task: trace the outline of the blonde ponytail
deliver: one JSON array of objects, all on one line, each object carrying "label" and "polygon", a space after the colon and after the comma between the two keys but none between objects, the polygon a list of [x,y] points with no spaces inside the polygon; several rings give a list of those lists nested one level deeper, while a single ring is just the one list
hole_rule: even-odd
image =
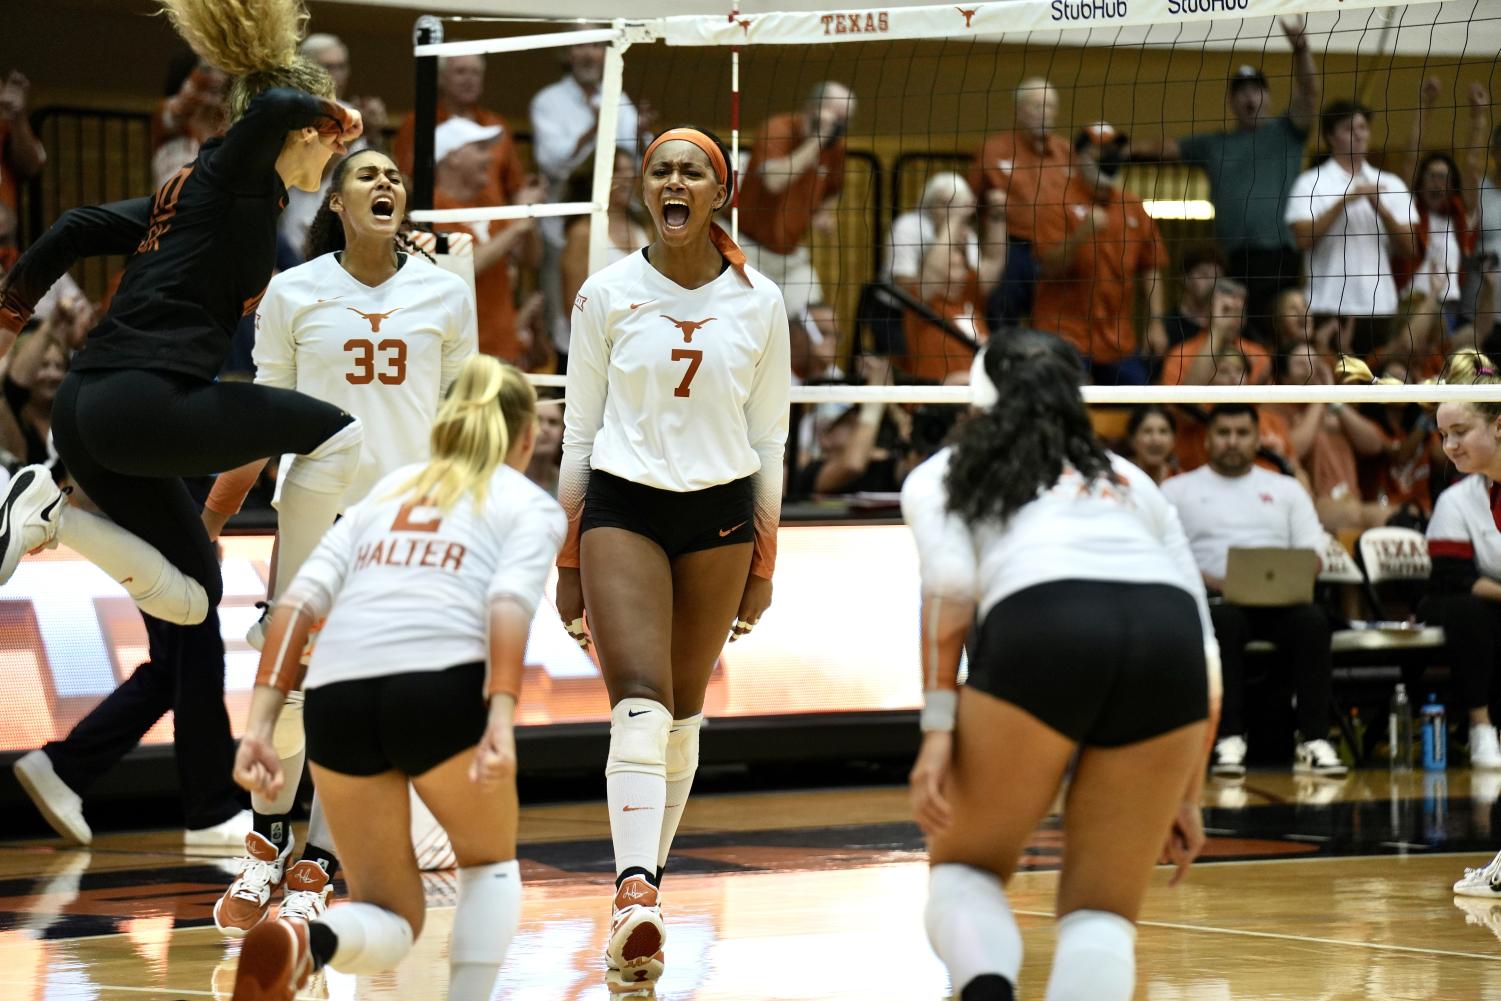
[{"label": "blonde ponytail", "polygon": [[[1449,355],[1439,382],[1446,385],[1501,385],[1501,372],[1489,358],[1474,348],[1464,348]],[[1501,403],[1489,402],[1474,402],[1467,404],[1489,420],[1501,418]]]},{"label": "blonde ponytail", "polygon": [[396,495],[412,495],[447,512],[465,496],[473,495],[476,505],[482,503],[491,477],[536,413],[536,392],[518,369],[486,355],[476,354],[467,361],[450,390],[434,421],[430,438],[432,457],[424,470],[397,490]]},{"label": "blonde ponytail", "polygon": [[1400,380],[1388,376],[1375,377],[1367,363],[1358,357],[1349,355],[1339,355],[1335,368],[1335,375],[1340,385],[1404,385]]},{"label": "blonde ponytail", "polygon": [[332,100],[334,93],[332,80],[321,66],[299,55],[299,45],[309,16],[301,0],[158,0],[161,10],[201,59],[235,77],[227,97],[231,121],[239,119],[254,96],[274,87],[289,87]]}]

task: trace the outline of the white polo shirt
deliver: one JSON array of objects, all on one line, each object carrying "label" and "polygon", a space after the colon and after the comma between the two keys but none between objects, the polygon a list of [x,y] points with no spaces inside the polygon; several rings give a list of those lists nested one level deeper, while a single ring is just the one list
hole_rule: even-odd
[{"label": "white polo shirt", "polygon": [[1229,548],[1297,548],[1323,552],[1324,535],[1312,499],[1296,479],[1255,466],[1246,475],[1226,478],[1207,465],[1163,482],[1161,491],[1176,508],[1199,569],[1208,575],[1224,579]]},{"label": "white polo shirt", "polygon": [[[1305,254],[1305,268],[1309,277],[1309,302],[1312,313],[1348,316],[1392,315],[1396,312],[1398,297],[1391,264],[1390,234],[1367,198],[1352,201]],[[1332,158],[1298,176],[1287,199],[1286,222],[1313,222],[1340,201],[1351,187],[1362,182],[1380,187],[1380,199],[1392,215],[1414,227],[1418,221],[1410,193],[1400,178],[1364,162],[1357,178]]]}]

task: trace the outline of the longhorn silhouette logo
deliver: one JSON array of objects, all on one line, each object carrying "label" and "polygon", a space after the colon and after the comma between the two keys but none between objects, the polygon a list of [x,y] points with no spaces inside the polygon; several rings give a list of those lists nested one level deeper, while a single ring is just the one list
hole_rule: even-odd
[{"label": "longhorn silhouette logo", "polygon": [[366,313],[354,307],[345,307],[350,311],[355,312],[369,322],[373,333],[379,333],[380,331],[382,322],[405,307],[401,307],[382,313]]},{"label": "longhorn silhouette logo", "polygon": [[718,318],[712,317],[698,321],[680,321],[662,313],[661,317],[670,321],[683,333],[685,343],[691,343],[693,335],[706,324]]},{"label": "longhorn silhouette logo", "polygon": [[972,17],[977,13],[979,8],[969,9],[959,7],[954,8],[959,11],[964,17],[965,21],[965,26],[968,30],[971,26]]}]

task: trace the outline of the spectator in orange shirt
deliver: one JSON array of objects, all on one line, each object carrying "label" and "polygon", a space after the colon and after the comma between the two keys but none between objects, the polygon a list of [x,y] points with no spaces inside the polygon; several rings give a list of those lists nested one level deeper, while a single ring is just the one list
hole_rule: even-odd
[{"label": "spectator in orange shirt", "polygon": [[1043,214],[1054,215],[1062,208],[1070,175],[1071,153],[1067,140],[1054,132],[1059,102],[1057,91],[1044,77],[1023,79],[1014,93],[1014,124],[1012,129],[993,134],[984,141],[971,171],[971,184],[982,206],[1005,206],[1007,216],[1008,250],[1004,273],[988,299],[986,318],[991,329],[1022,324],[1032,312],[1035,284],[1040,274],[1033,246],[1038,237],[1038,223]]},{"label": "spectator in orange shirt", "polygon": [[1075,141],[1074,172],[1060,206],[1040,210],[1035,251],[1041,268],[1033,310],[1033,327],[1059,335],[1076,348],[1097,384],[1144,384],[1151,382],[1151,364],[1141,353],[1131,314],[1139,280],[1150,303],[1146,342],[1151,355],[1160,357],[1167,347],[1165,293],[1161,272],[1169,258],[1156,226],[1138,197],[1119,187],[1120,150],[1126,139],[1103,121],[1081,131]]},{"label": "spectator in orange shirt", "polygon": [[900,365],[908,375],[918,379],[942,383],[954,372],[968,372],[974,360],[976,346],[985,344],[987,333],[979,313],[978,277],[968,262],[963,246],[945,243],[933,247],[925,256],[918,287],[920,297],[966,340],[959,340],[941,326],[910,311],[904,314],[906,353]]},{"label": "spectator in orange shirt", "polygon": [[41,142],[32,131],[26,111],[30,82],[19,70],[11,69],[0,87],[0,202],[14,211],[18,208],[18,196],[20,183],[36,175],[46,161],[46,152]]},{"label": "spectator in orange shirt", "polygon": [[[524,173],[509,125],[503,117],[478,103],[483,94],[486,64],[483,56],[440,57],[437,84],[436,124],[440,126],[452,117],[462,117],[484,127],[500,127],[500,141],[492,144],[489,175],[490,199],[479,204],[494,205],[515,204],[516,195],[521,186]],[[392,144],[392,157],[402,171],[410,177],[413,171],[415,116],[414,110],[406,116]],[[440,158],[435,151],[435,164]]]},{"label": "spectator in orange shirt", "polygon": [[1175,451],[1178,421],[1171,409],[1158,405],[1150,404],[1133,406],[1127,425],[1127,433],[1122,446],[1125,457],[1149,475],[1158,485],[1179,472]]},{"label": "spectator in orange shirt", "polygon": [[[435,229],[473,233],[475,241],[474,260],[480,351],[517,365],[523,364],[527,352],[519,333],[511,270],[513,265],[534,269],[541,258],[541,246],[535,218],[438,224]],[[463,117],[452,117],[437,128],[435,139],[435,209],[464,208],[491,205],[490,168],[495,144],[503,138],[501,126],[483,126]],[[515,204],[536,204],[545,198],[545,189],[537,178],[531,178],[518,188]]]},{"label": "spectator in orange shirt", "polygon": [[833,209],[842,189],[845,153],[844,136],[857,103],[848,87],[828,80],[815,86],[802,111],[773,116],[759,128],[743,178],[739,204],[740,244],[751,264],[781,288],[790,323],[801,323],[808,304],[825,300],[805,240],[811,229],[832,234],[837,224]]},{"label": "spectator in orange shirt", "polygon": [[1247,292],[1244,285],[1232,279],[1221,279],[1214,284],[1206,326],[1189,340],[1167,349],[1157,381],[1159,385],[1207,385],[1213,382],[1218,358],[1230,347],[1244,361],[1244,370],[1236,383],[1259,384],[1266,382],[1271,370],[1271,355],[1266,349],[1245,337]]}]

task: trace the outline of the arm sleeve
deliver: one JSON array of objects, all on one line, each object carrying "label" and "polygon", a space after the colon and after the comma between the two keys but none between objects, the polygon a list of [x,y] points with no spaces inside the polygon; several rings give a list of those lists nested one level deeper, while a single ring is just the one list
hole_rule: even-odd
[{"label": "arm sleeve", "polygon": [[477,316],[473,291],[464,282],[463,287],[448,297],[450,312],[450,324],[443,340],[440,385],[440,399],[444,398],[465,363],[477,350]]},{"label": "arm sleeve", "polygon": [[499,543],[500,557],[487,589],[486,600],[492,602],[502,597],[512,598],[521,604],[530,615],[535,613],[552,566],[556,559],[568,529],[568,520],[557,503],[539,490],[533,491],[525,506],[518,510],[514,505],[496,505],[497,511],[491,517],[491,529]]},{"label": "arm sleeve", "polygon": [[593,443],[603,423],[607,390],[610,347],[607,338],[606,307],[601,289],[587,281],[571,310],[571,338],[565,390],[565,423],[558,492],[558,498],[568,520],[567,537],[557,560],[560,567],[578,567],[580,519],[588,483]]},{"label": "arm sleeve", "polygon": [[1459,508],[1457,491],[1463,488],[1464,484],[1457,484],[1439,496],[1433,515],[1427,529],[1427,542],[1432,564],[1430,588],[1434,594],[1450,594],[1469,593],[1480,575],[1476,566],[1473,540]]},{"label": "arm sleeve", "polygon": [[1290,501],[1289,520],[1291,548],[1308,549],[1322,555],[1324,534],[1312,499],[1296,480],[1286,477],[1287,481],[1283,486]]},{"label": "arm sleeve", "polygon": [[255,335],[252,357],[255,368],[255,384],[291,390],[297,386],[296,337],[292,322],[293,304],[289,301],[281,283],[273,279],[257,307],[254,323]]},{"label": "arm sleeve", "polygon": [[1184,163],[1203,167],[1207,165],[1213,155],[1216,137],[1212,134],[1198,134],[1185,137],[1177,140],[1180,161]]},{"label": "arm sleeve", "polygon": [[232,125],[212,159],[211,173],[230,189],[240,191],[263,191],[268,173],[273,171],[287,132],[311,126],[322,132],[341,133],[349,120],[348,113],[337,103],[291,88],[274,88],[260,94],[251,101],[243,116]]},{"label": "arm sleeve", "polygon": [[921,221],[917,212],[908,212],[897,218],[890,230],[891,249],[890,270],[893,279],[915,281],[920,277],[924,247],[921,238]]},{"label": "arm sleeve", "polygon": [[64,213],[20,258],[0,285],[0,326],[18,331],[30,317],[35,306],[74,263],[83,258],[112,254],[129,254],[135,250],[146,233],[152,200],[144,197],[104,205],[79,207]]},{"label": "arm sleeve", "polygon": [[789,425],[789,407],[791,378],[789,329],[783,298],[778,294],[772,297],[769,336],[754,373],[746,410],[746,420],[750,444],[760,457],[760,467],[754,478],[754,516],[755,544],[750,573],[771,580],[774,570],[780,520],[784,469],[783,460]]},{"label": "arm sleeve", "polygon": [[569,110],[560,88],[548,87],[538,93],[531,103],[530,109],[534,138],[533,154],[539,168],[546,176],[556,179],[566,178],[593,150],[592,145],[586,145],[579,155],[573,155],[580,134],[560,125],[570,120]]},{"label": "arm sleeve", "polygon": [[921,581],[921,593],[924,598],[936,597],[975,602],[979,598],[978,562],[974,540],[969,527],[962,518],[948,509],[945,479],[948,468],[948,451],[944,450],[920,465],[908,476],[901,490],[901,506],[903,518],[913,535],[917,550]]},{"label": "arm sleeve", "polygon": [[1295,180],[1290,190],[1284,215],[1284,221],[1288,223],[1299,222],[1315,222],[1320,214],[1313,194],[1316,171],[1310,170],[1299,175]]},{"label": "arm sleeve", "polygon": [[1383,191],[1380,197],[1390,213],[1399,220],[1404,220],[1409,228],[1416,228],[1419,222],[1418,215],[1414,201],[1408,189],[1395,175],[1386,174],[1381,178]]}]

